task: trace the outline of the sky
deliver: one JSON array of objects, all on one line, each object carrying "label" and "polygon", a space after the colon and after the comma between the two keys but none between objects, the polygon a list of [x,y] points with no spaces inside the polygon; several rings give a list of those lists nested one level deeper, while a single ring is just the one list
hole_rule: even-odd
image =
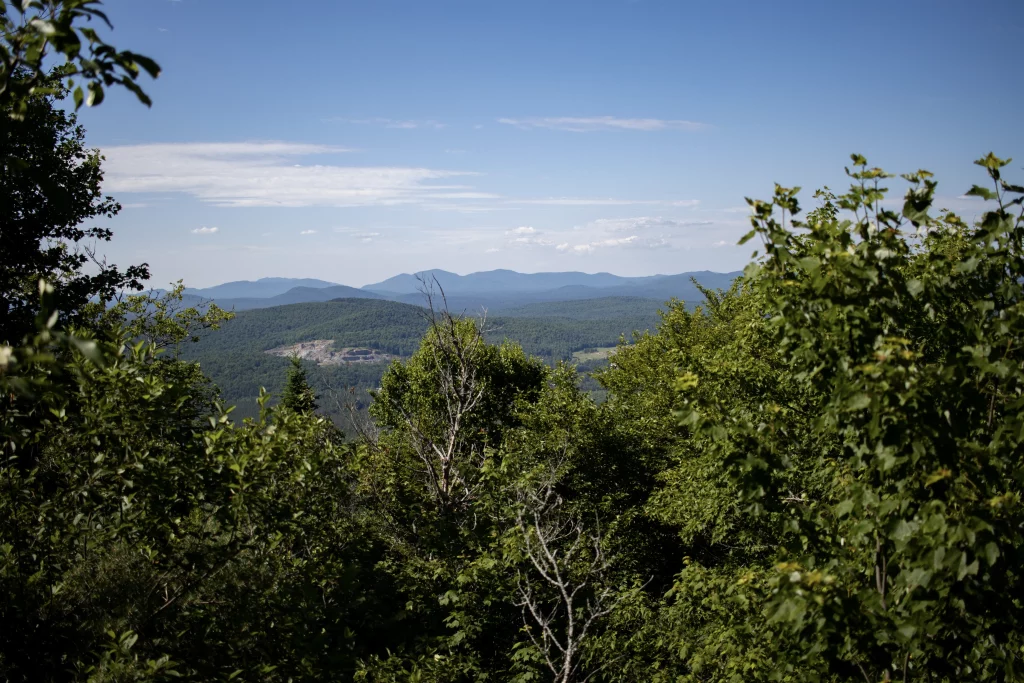
[{"label": "sky", "polygon": [[126,93],[110,93],[102,106],[80,112],[89,145],[104,151],[105,189],[122,203],[123,211],[109,223],[115,239],[100,246],[112,264],[149,263],[155,287],[180,279],[195,287],[268,276],[313,277],[358,287],[403,272],[440,268],[460,273],[488,270],[610,272],[627,276],[743,268],[753,248],[735,244],[750,227],[745,197],[769,198],[776,183],[802,186],[802,206],[814,208],[814,188],[846,189],[850,153],[864,154],[870,163],[899,174],[924,168],[937,174],[939,202],[971,218],[983,209],[961,195],[984,174],[970,162],[990,151],[1024,160],[1019,42],[1024,30],[1024,3],[1019,0],[804,2],[641,0],[304,0],[106,0],[114,45],[154,57],[164,70],[158,80],[143,83],[154,104],[148,109]]}]

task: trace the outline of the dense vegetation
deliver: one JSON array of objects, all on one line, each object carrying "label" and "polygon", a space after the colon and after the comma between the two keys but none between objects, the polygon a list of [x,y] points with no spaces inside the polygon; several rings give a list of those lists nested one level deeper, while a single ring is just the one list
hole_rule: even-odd
[{"label": "dense vegetation", "polygon": [[[12,681],[557,681],[1018,681],[1022,674],[1024,423],[1024,188],[1001,177],[1008,162],[990,154],[978,161],[989,182],[967,192],[988,203],[977,225],[931,208],[937,183],[923,170],[903,177],[910,187],[898,212],[886,201],[888,175],[854,155],[850,190],[838,198],[823,190],[818,208],[802,219],[795,189],[777,187],[770,201],[749,200],[762,253],[728,291],[706,290],[702,307],[670,306],[659,328],[622,347],[599,377],[609,396],[599,405],[578,388],[575,370],[530,356],[519,343],[488,338],[474,320],[440,311],[417,331],[394,318],[388,342],[411,353],[384,373],[366,424],[349,444],[321,414],[302,364],[292,364],[282,402],[235,422],[198,365],[175,353],[203,330],[260,327],[218,310],[175,309],[175,299],[134,296],[107,307],[61,295],[64,284],[81,282],[81,265],[26,267],[23,245],[45,249],[53,227],[47,206],[94,205],[101,169],[80,178],[82,192],[54,192],[40,180],[17,174],[20,159],[4,154],[5,186],[43,199],[21,209],[22,251],[2,251],[3,305],[21,311],[35,286],[34,321],[22,337],[23,317],[5,317],[0,337],[0,678]],[[9,149],[17,149],[43,125],[55,125],[66,143],[51,154],[84,154],[72,114],[54,115],[55,99],[30,67],[24,76],[4,71],[0,99]],[[26,48],[54,33],[31,22],[13,23],[1,3],[6,61],[43,59]],[[331,328],[332,311],[360,311],[342,302],[321,305],[316,334]],[[271,333],[283,343],[303,333],[283,323]],[[112,79],[131,59],[117,52]]]},{"label": "dense vegetation", "polygon": [[[216,383],[224,400],[238,407],[237,416],[254,416],[258,410],[256,402],[261,387],[278,395],[283,387],[287,359],[265,354],[266,350],[314,339],[334,339],[336,347],[368,347],[406,358],[412,355],[430,324],[429,311],[419,306],[374,299],[342,299],[330,302],[297,304],[239,312],[215,334],[204,335],[200,342],[180,348],[181,357],[200,362],[204,373]],[[592,306],[589,301],[540,304],[537,317],[489,317],[481,320],[487,340],[496,343],[508,339],[518,342],[527,353],[551,365],[571,358],[574,351],[595,346],[614,346],[621,338],[655,328],[659,319],[654,305],[645,310],[624,310],[618,301],[612,306]],[[340,424],[348,424],[347,406],[353,403],[358,410],[368,405],[368,390],[378,387],[387,364],[310,365],[307,370],[311,384],[324,398],[323,409]]]},{"label": "dense vegetation", "polygon": [[[661,300],[636,297],[615,296],[602,298],[534,303],[512,308],[502,308],[497,314],[503,317],[558,317],[577,320],[633,319],[657,322],[656,314],[665,308],[665,303]],[[648,329],[650,325],[635,325],[634,329]]]}]

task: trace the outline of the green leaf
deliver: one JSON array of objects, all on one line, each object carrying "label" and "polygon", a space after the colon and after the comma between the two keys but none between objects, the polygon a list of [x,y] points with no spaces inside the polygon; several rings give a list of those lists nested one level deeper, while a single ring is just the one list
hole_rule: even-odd
[{"label": "green leaf", "polygon": [[986,560],[989,566],[994,566],[1000,555],[1000,552],[998,546],[995,542],[988,542],[984,549]]},{"label": "green leaf", "polygon": [[848,398],[846,402],[846,406],[849,411],[859,411],[868,408],[872,403],[872,399],[868,394],[860,393]]},{"label": "green leaf", "polygon": [[1009,164],[1012,160],[1011,158],[1001,159],[990,152],[986,156],[979,159],[974,162],[975,164],[991,170],[997,170]]},{"label": "green leaf", "polygon": [[975,196],[980,197],[986,200],[994,200],[998,198],[994,191],[974,184],[965,194],[967,196]]},{"label": "green leaf", "polygon": [[976,256],[970,256],[968,259],[957,264],[955,268],[956,272],[961,273],[970,273],[975,271],[981,262],[980,258]]},{"label": "green leaf", "polygon": [[161,67],[153,60],[140,54],[131,53],[131,59],[140,66],[153,78],[157,78],[161,73]]}]

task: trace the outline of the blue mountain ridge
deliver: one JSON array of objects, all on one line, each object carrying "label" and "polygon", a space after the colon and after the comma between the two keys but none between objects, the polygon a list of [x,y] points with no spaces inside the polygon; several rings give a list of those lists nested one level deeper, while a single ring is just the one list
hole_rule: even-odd
[{"label": "blue mountain ridge", "polygon": [[[417,276],[430,281],[436,278],[444,291],[449,309],[455,311],[499,310],[546,302],[575,301],[622,297],[653,300],[660,304],[674,298],[693,304],[703,301],[703,297],[693,280],[710,289],[728,288],[740,272],[716,273],[709,271],[639,277],[627,277],[604,273],[561,272],[528,274],[507,270],[486,271],[463,276],[441,270],[432,270],[414,274],[403,274],[360,288],[334,284],[321,280],[278,278],[232,282],[203,289],[187,289],[186,294],[189,304],[200,299],[212,300],[225,309],[244,310],[299,303],[317,302],[343,298],[383,299],[422,306],[427,304],[423,282]],[[440,305],[436,295],[434,305]]]}]

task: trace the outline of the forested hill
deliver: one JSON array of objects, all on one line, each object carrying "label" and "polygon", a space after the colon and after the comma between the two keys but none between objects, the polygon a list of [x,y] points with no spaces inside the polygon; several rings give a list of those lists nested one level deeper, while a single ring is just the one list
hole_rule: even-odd
[{"label": "forested hill", "polygon": [[339,346],[370,346],[395,355],[410,355],[415,349],[427,326],[424,309],[413,305],[374,299],[338,299],[327,302],[301,303],[239,312],[234,319],[226,322],[220,330],[209,334],[187,351],[201,359],[217,354],[264,351],[281,345],[316,339],[333,338]]},{"label": "forested hill", "polygon": [[[416,350],[429,324],[429,311],[423,307],[385,300],[344,298],[326,302],[304,303],[242,311],[197,343],[182,349],[184,357],[200,361],[203,371],[215,382],[227,402],[239,405],[241,415],[249,414],[261,386],[279,395],[288,367],[287,358],[266,354],[268,350],[314,340],[333,340],[335,348],[363,347],[406,358]],[[641,307],[635,301],[608,299],[583,302],[562,302],[523,307],[511,315],[488,316],[485,320],[487,341],[513,340],[521,344],[525,352],[550,364],[571,359],[574,352],[589,348],[614,346],[623,336],[654,329],[660,319],[653,301]],[[377,386],[386,363],[354,364],[311,366],[311,379],[321,391],[371,388]]]},{"label": "forested hill", "polygon": [[666,303],[652,298],[618,296],[584,300],[541,302],[510,308],[502,308],[497,314],[503,317],[559,317],[576,320],[600,320],[630,318],[647,318],[666,308]]}]

